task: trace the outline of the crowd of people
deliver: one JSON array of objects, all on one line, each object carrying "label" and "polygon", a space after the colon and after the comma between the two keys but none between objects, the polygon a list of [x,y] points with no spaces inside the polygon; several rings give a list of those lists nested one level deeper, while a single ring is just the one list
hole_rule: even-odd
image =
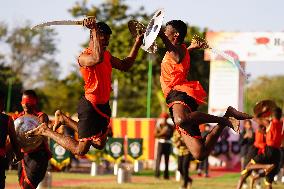
[{"label": "crowd of people", "polygon": [[[158,35],[162,40],[166,48],[166,52],[161,64],[161,74],[160,79],[161,87],[169,109],[169,115],[164,113],[159,116],[163,119],[157,126],[154,134],[158,141],[156,161],[155,177],[160,177],[160,167],[161,157],[164,156],[165,161],[164,178],[169,179],[168,164],[173,142],[178,151],[178,169],[183,178],[182,189],[188,188],[193,181],[189,174],[190,161],[194,159],[200,161],[199,170],[205,169],[205,176],[208,177],[208,157],[216,144],[223,131],[229,128],[238,134],[240,130],[240,120],[245,120],[245,129],[241,136],[241,144],[246,147],[242,152],[242,166],[243,170],[238,188],[242,186],[246,178],[255,169],[257,173],[254,179],[265,176],[268,187],[272,188],[272,181],[279,169],[281,139],[282,135],[281,109],[275,108],[270,113],[266,112],[260,115],[256,115],[255,119],[259,126],[258,132],[252,130],[250,121],[253,117],[230,106],[226,110],[224,117],[216,116],[198,111],[198,106],[205,102],[206,93],[198,81],[188,81],[187,76],[190,69],[190,52],[196,49],[204,48],[206,43],[193,40],[188,48],[184,43],[184,39],[187,33],[187,26],[182,20],[170,20]],[[20,161],[18,170],[19,176],[19,183],[22,188],[36,188],[45,175],[50,154],[46,144],[47,138],[52,139],[72,153],[78,155],[85,155],[91,146],[100,149],[104,148],[110,128],[109,127],[111,111],[109,103],[111,90],[111,81],[112,67],[121,71],[128,71],[134,63],[143,40],[143,34],[138,35],[128,56],[123,59],[115,58],[107,49],[112,32],[109,26],[103,22],[96,22],[95,18],[90,17],[83,20],[83,25],[90,29],[90,37],[89,46],[81,54],[78,59],[78,65],[85,84],[85,92],[78,104],[78,122],[71,119],[60,111],[55,111],[55,125],[48,125],[48,116],[39,110],[37,105],[38,101],[37,96],[33,90],[28,90],[23,93],[21,104],[24,110],[17,116],[32,115],[38,117],[41,124],[36,128],[26,133],[26,137],[43,136],[45,140],[36,148],[31,151],[19,150],[19,145],[15,139],[15,132],[9,117],[2,115],[6,131],[1,133],[0,144],[0,158],[5,156],[5,144],[8,133],[11,141],[12,149]],[[78,133],[79,141],[71,137],[57,132],[56,129],[63,124]],[[218,123],[214,127],[206,127],[202,133],[199,128],[199,124]],[[255,148],[256,154],[246,153],[250,147]],[[5,182],[5,176],[1,167],[1,183]],[[170,116],[173,126],[166,123]],[[261,139],[266,144],[261,144]]]}]

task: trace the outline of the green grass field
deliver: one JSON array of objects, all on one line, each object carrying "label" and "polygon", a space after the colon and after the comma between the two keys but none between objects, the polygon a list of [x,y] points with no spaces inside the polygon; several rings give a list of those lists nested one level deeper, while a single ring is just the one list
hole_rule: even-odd
[{"label": "green grass field", "polygon": [[[117,184],[115,176],[111,175],[97,176],[93,177],[88,174],[72,173],[52,173],[52,188],[61,189],[97,189],[179,189],[180,183],[175,181],[175,178],[172,176],[170,180],[156,179],[153,176],[150,171],[146,171],[138,175],[131,176],[132,183]],[[203,178],[197,177],[193,175],[194,181],[191,189],[232,189],[236,187],[236,184],[239,177],[239,173],[226,173],[221,176],[209,178]],[[20,188],[17,183],[17,178],[16,171],[9,171],[6,175],[6,188],[9,189]],[[284,184],[274,184],[273,187],[275,189],[284,189]]]}]

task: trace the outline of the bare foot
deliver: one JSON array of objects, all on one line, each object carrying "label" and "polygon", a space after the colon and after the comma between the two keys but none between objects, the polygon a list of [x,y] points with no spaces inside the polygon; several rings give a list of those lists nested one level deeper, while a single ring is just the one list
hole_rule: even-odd
[{"label": "bare foot", "polygon": [[225,114],[224,117],[233,117],[237,119],[238,120],[252,119],[254,117],[250,115],[239,111],[234,108],[231,106],[230,105],[227,109]]},{"label": "bare foot", "polygon": [[32,130],[25,133],[25,136],[29,137],[32,136],[39,135],[43,135],[43,132],[48,129],[48,125],[47,127],[46,123],[43,123],[36,128]]},{"label": "bare foot", "polygon": [[57,110],[55,113],[55,120],[54,124],[52,128],[53,131],[56,131],[63,123],[64,125],[64,121],[62,113],[60,110]]},{"label": "bare foot", "polygon": [[233,117],[229,117],[228,120],[229,124],[228,122],[228,127],[229,127],[235,131],[235,132],[239,134],[240,132],[240,121]]}]

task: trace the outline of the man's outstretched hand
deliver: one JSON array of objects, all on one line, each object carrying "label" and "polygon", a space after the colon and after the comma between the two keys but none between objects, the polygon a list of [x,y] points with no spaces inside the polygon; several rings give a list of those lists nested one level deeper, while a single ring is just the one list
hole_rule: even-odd
[{"label": "man's outstretched hand", "polygon": [[96,17],[92,16],[93,17],[88,17],[84,19],[83,20],[83,26],[84,26],[90,29],[94,29],[96,26]]}]

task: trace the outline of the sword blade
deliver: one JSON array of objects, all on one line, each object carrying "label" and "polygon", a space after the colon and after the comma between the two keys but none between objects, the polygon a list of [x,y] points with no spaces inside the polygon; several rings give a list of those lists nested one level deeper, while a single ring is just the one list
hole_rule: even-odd
[{"label": "sword blade", "polygon": [[247,80],[248,78],[248,77],[245,71],[244,70],[241,66],[238,60],[236,60],[231,56],[227,54],[222,51],[220,51],[214,48],[209,48],[211,51],[212,52],[215,54],[221,55],[224,58],[235,65],[239,70],[245,77]]},{"label": "sword blade", "polygon": [[61,20],[59,21],[53,21],[45,22],[34,26],[30,29],[36,29],[41,28],[46,26],[57,25],[82,25],[83,23],[83,21],[66,20]]}]

